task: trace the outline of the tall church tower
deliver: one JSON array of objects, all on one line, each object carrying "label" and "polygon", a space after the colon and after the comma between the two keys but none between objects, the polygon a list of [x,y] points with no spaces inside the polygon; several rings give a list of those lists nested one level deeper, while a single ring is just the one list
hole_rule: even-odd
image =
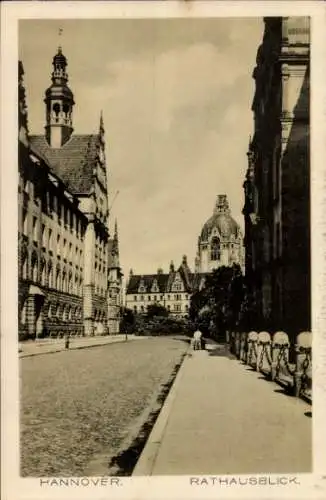
[{"label": "tall church tower", "polygon": [[46,90],[44,101],[46,105],[46,120],[45,133],[46,139],[51,148],[60,148],[69,140],[73,131],[72,122],[72,112],[74,104],[73,94],[68,85],[68,74],[66,73],[67,61],[66,57],[62,54],[62,50],[60,46],[57,53],[53,59],[52,85]]},{"label": "tall church tower", "polygon": [[120,310],[122,303],[121,297],[122,289],[122,273],[119,260],[119,249],[118,230],[117,221],[115,221],[115,227],[113,239],[109,241],[111,242],[111,249],[109,257],[108,291],[108,326],[109,334],[118,334],[120,329]]}]

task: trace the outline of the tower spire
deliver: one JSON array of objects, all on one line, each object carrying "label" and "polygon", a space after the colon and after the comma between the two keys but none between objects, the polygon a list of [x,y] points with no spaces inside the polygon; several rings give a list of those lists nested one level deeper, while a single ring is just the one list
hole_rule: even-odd
[{"label": "tower spire", "polygon": [[112,253],[114,261],[115,267],[119,267],[119,245],[118,232],[118,228],[117,219],[115,219],[114,234],[112,244]]},{"label": "tower spire", "polygon": [[103,112],[101,109],[100,116],[99,132],[99,136],[102,143],[104,143],[105,130],[104,125]]},{"label": "tower spire", "polygon": [[44,101],[46,105],[46,124],[45,128],[46,134],[46,138],[51,147],[58,148],[64,145],[69,139],[73,131],[72,122],[72,113],[74,102],[73,94],[68,85],[68,75],[66,71],[67,63],[67,58],[63,55],[61,46],[59,46],[57,53],[52,60],[53,69],[51,77],[52,83],[50,87],[46,90]]}]

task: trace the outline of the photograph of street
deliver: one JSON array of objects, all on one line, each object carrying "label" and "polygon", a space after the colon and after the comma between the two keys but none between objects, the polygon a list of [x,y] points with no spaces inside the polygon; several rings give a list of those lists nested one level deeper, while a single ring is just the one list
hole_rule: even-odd
[{"label": "photograph of street", "polygon": [[25,478],[60,477],[262,474],[295,474],[312,472],[312,380],[310,152],[310,17],[267,17],[107,19],[29,19],[19,20],[18,103],[18,339],[20,408],[20,475]]}]

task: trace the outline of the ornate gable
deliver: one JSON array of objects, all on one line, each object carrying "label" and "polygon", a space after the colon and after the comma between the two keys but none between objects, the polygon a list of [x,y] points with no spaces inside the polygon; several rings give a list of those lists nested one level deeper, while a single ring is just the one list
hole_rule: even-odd
[{"label": "ornate gable", "polygon": [[154,293],[159,293],[160,291],[157,280],[158,279],[154,278],[151,288],[151,292]]},{"label": "ornate gable", "polygon": [[178,271],[175,275],[174,279],[171,286],[171,291],[173,292],[177,292],[184,291],[184,284],[180,273]]}]

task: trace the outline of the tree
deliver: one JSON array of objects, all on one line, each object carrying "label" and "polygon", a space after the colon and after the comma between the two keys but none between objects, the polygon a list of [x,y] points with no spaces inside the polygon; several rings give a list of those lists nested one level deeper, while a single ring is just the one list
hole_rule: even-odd
[{"label": "tree", "polygon": [[120,331],[126,333],[130,333],[133,331],[135,323],[135,317],[133,312],[130,308],[122,307],[120,311],[120,315],[121,319],[120,324]]},{"label": "tree", "polygon": [[227,331],[234,331],[240,328],[240,315],[245,293],[244,278],[239,265],[235,264],[230,267],[222,266],[215,270],[206,278],[205,287],[194,294],[191,301],[190,314],[191,319],[199,325],[201,322],[214,338],[221,341],[225,341]]},{"label": "tree", "polygon": [[149,305],[147,309],[147,317],[148,319],[152,319],[156,317],[166,317],[169,315],[169,311],[163,306],[158,304],[151,304],[153,305]]}]

